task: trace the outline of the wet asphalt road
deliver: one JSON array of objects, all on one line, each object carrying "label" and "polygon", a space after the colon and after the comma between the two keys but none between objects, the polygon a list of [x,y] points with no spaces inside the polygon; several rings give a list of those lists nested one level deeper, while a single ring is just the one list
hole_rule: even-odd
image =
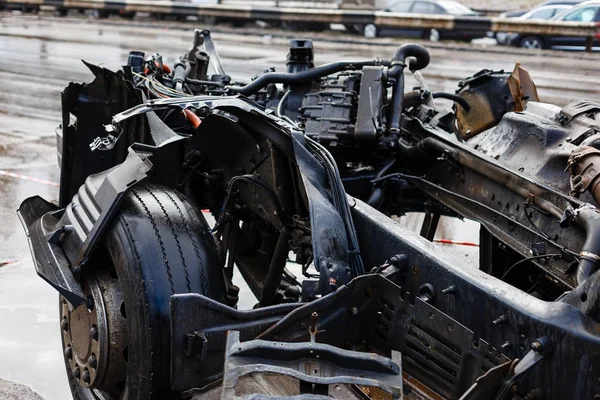
[{"label": "wet asphalt road", "polygon": [[[84,18],[61,19],[52,17],[17,16],[5,13],[0,16],[0,378],[27,384],[47,399],[66,399],[70,397],[65,375],[60,347],[56,293],[34,273],[25,238],[15,211],[21,201],[28,196],[39,195],[49,200],[57,200],[59,173],[56,160],[54,130],[60,121],[60,91],[71,81],[91,81],[91,75],[80,60],[116,66],[125,61],[129,50],[160,51],[170,64],[190,46],[192,23],[187,23],[183,29],[175,29],[176,23],[143,21],[128,23],[119,20],[89,21]],[[448,49],[437,43],[431,50],[432,62],[424,74],[433,90],[453,91],[458,81],[484,68],[511,70],[517,60],[528,69],[536,83],[542,100],[562,105],[580,97],[600,101],[600,88],[597,70],[599,55],[547,52],[542,54],[505,49],[451,44]],[[214,35],[225,69],[235,78],[248,79],[272,65],[283,71],[287,52],[287,40],[281,32],[271,30],[260,36],[256,29],[247,29],[243,34],[230,32],[219,27]],[[340,36],[318,34],[315,43],[317,64],[344,59],[389,57],[398,41],[386,39],[378,40],[369,45],[340,43]],[[472,225],[461,228],[455,228],[441,233],[446,239],[477,241],[477,233]],[[26,180],[23,176],[45,180],[41,182]],[[10,176],[6,173],[17,174],[22,177]]]}]

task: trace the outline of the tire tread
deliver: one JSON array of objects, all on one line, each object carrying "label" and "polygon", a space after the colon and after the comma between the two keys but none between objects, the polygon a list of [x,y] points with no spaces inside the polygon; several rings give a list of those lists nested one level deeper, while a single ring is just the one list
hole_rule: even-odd
[{"label": "tire tread", "polygon": [[[136,189],[132,189],[131,192],[141,204],[145,211],[148,219],[151,223],[153,227],[154,232],[160,246],[168,277],[172,294],[175,293],[173,278],[166,251],[161,235],[153,216],[148,207],[140,196],[137,192]],[[158,200],[148,188],[144,187],[154,198],[158,203]],[[164,207],[159,203],[165,214]]]}]

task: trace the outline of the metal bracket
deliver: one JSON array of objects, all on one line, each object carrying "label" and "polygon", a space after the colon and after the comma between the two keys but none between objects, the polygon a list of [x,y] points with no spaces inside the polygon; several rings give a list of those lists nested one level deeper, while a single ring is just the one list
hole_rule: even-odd
[{"label": "metal bracket", "polygon": [[173,390],[182,391],[205,386],[221,377],[223,366],[227,331],[233,329],[241,332],[244,338],[252,339],[301,304],[286,304],[251,310],[237,310],[198,294],[179,294],[171,296],[171,386]]},{"label": "metal bracket", "polygon": [[[379,388],[392,395],[392,399],[401,399],[403,394],[402,387],[401,353],[393,351],[391,359],[375,354],[346,350],[325,344],[308,342],[300,343],[287,343],[256,340],[241,343],[238,331],[228,331],[227,348],[221,400],[244,399],[273,399],[273,397],[253,394],[240,397],[235,394],[235,388],[239,379],[243,376],[254,373],[265,373],[285,375],[299,379],[302,387],[313,387],[302,382],[324,387],[317,393],[307,393],[310,399],[328,399],[326,385],[335,384],[352,384]],[[303,397],[292,397],[296,399]]]},{"label": "metal bracket", "polygon": [[558,120],[560,124],[566,125],[574,118],[581,114],[589,112],[595,112],[600,111],[600,103],[589,101],[576,101],[569,104],[563,108],[560,112],[558,116]]}]

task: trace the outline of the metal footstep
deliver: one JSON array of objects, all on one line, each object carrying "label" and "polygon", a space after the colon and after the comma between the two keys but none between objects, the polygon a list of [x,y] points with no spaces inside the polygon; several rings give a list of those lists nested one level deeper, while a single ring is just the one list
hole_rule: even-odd
[{"label": "metal footstep", "polygon": [[[329,385],[344,384],[372,387],[376,387],[390,394],[393,399],[402,399],[402,382],[401,353],[392,350],[392,359],[375,354],[346,350],[330,345],[313,342],[294,343],[259,340],[240,342],[239,331],[228,331],[225,366],[222,388],[221,400],[241,399],[246,400],[271,400],[275,399],[318,400],[331,399],[328,395]],[[286,397],[258,394],[236,395],[236,388],[241,378],[253,374],[274,374],[299,379],[300,395]]]}]

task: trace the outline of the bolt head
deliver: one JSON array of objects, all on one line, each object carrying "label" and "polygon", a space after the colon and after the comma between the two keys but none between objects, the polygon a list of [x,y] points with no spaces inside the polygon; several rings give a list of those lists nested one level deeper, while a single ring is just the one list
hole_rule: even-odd
[{"label": "bolt head", "polygon": [[69,325],[68,321],[66,317],[64,317],[61,321],[60,325],[62,330],[67,331],[69,330]]},{"label": "bolt head", "polygon": [[72,359],[73,351],[71,346],[67,346],[64,350],[64,354],[67,359]]},{"label": "bolt head", "polygon": [[538,353],[542,351],[542,344],[538,339],[531,344],[531,349],[536,352],[538,352]]},{"label": "bolt head", "polygon": [[80,379],[81,377],[81,373],[79,367],[75,367],[75,368],[72,373],[73,373],[73,375],[76,379]]},{"label": "bolt head", "polygon": [[81,375],[81,379],[86,383],[89,383],[90,381],[90,374],[88,370],[86,368]]},{"label": "bolt head", "polygon": [[97,366],[97,360],[94,354],[92,354],[88,359],[88,363],[90,367],[95,369]]},{"label": "bolt head", "polygon": [[91,337],[95,340],[98,340],[98,328],[96,326],[92,326],[91,330],[90,328],[90,333]]},{"label": "bolt head", "polygon": [[351,310],[352,315],[357,315],[359,312],[358,308],[356,307],[352,307]]}]

